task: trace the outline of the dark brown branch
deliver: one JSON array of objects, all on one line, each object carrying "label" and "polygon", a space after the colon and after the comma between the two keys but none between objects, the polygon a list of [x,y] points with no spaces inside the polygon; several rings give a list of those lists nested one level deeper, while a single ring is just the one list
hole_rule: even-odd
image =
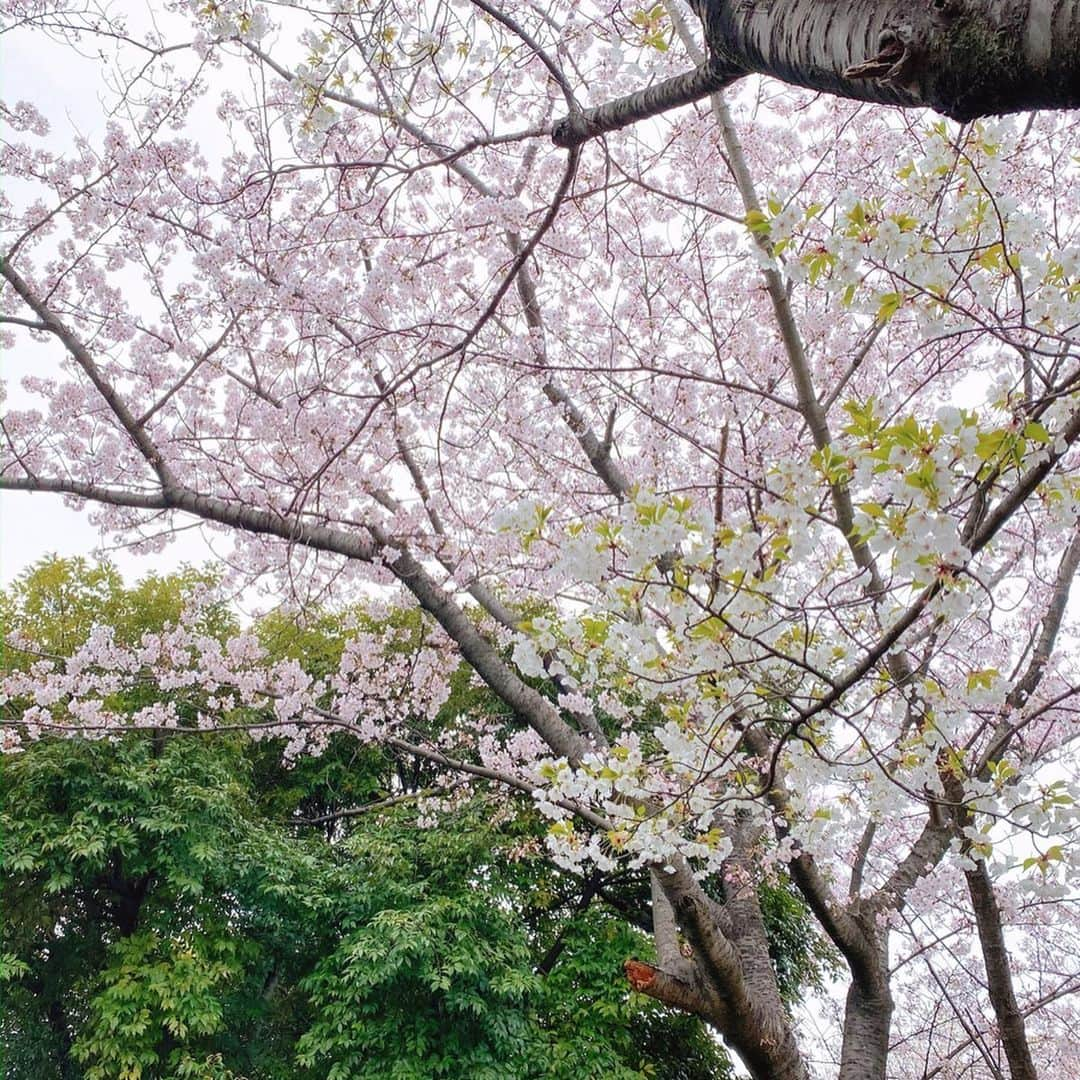
[{"label": "dark brown branch", "polygon": [[1038,1080],[1026,1033],[1024,1019],[1017,1002],[1013,986],[1011,969],[1005,942],[1000,911],[984,860],[978,859],[973,870],[964,872],[976,922],[987,978],[987,987],[1012,1080]]},{"label": "dark brown branch", "polygon": [[907,0],[696,0],[692,3],[703,22],[711,56],[706,64],[649,88],[558,121],[551,135],[556,145],[569,147],[702,98],[748,74],[758,73],[795,85],[845,98],[910,108],[929,107],[960,122],[997,114],[1043,109],[1066,109],[1080,107],[1080,52],[1076,39],[1080,0],[1062,0],[1052,5],[1036,5],[1017,0],[971,0],[912,4]]},{"label": "dark brown branch", "polygon": [[735,67],[718,61],[710,61],[682,74],[655,84],[645,89],[607,103],[558,120],[551,131],[554,144],[566,148],[578,146],[591,139],[699,100],[729,85],[746,73]]},{"label": "dark brown branch", "polygon": [[545,977],[550,974],[566,947],[567,935],[572,925],[572,919],[586,910],[594,898],[599,894],[601,879],[598,873],[592,873],[584,879],[581,895],[574,906],[571,916],[566,921],[550,947],[535,969],[537,974]]},{"label": "dark brown branch", "polygon": [[48,330],[59,339],[77,364],[82,368],[140,453],[156,472],[164,487],[173,479],[158,450],[143,427],[91,357],[89,351],[15,270],[6,258],[0,262],[0,273],[20,297],[35,313]]}]

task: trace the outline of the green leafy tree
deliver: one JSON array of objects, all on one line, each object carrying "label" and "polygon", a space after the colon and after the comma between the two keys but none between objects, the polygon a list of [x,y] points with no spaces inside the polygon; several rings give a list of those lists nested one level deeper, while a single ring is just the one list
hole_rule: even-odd
[{"label": "green leafy tree", "polygon": [[[292,1047],[310,1012],[295,982],[330,940],[319,919],[320,887],[335,866],[323,844],[291,834],[264,809],[258,784],[260,758],[246,737],[220,734],[179,737],[163,730],[103,740],[45,738],[3,759],[0,834],[3,838],[5,951],[17,965],[6,983],[2,1027],[6,1076],[136,1080],[148,1076],[296,1076]],[[145,580],[127,590],[113,568],[78,561],[47,560],[25,575],[0,599],[6,627],[33,641],[35,650],[62,655],[81,644],[95,622],[107,620],[118,639],[130,641],[178,620],[189,591],[210,583],[207,575],[193,571]],[[224,609],[209,607],[204,630],[220,636],[236,626]],[[153,700],[154,689],[137,686],[112,704],[133,710]],[[27,654],[9,649],[6,664],[26,663]]]},{"label": "green leafy tree", "polygon": [[[334,735],[322,755],[283,765],[279,740],[254,741],[241,733],[156,731],[103,738],[44,738],[2,759],[3,894],[5,934],[0,966],[4,1076],[63,1080],[383,1078],[701,1080],[729,1075],[727,1056],[699,1021],[630,992],[620,967],[629,955],[649,957],[649,888],[645,874],[620,870],[583,879],[552,866],[538,841],[545,827],[534,811],[478,787],[440,815],[438,828],[418,828],[417,796],[438,780],[437,769]],[[24,575],[0,600],[5,627],[34,644],[5,654],[9,667],[72,652],[101,621],[126,643],[178,621],[190,592],[213,584],[209,575],[191,570],[126,587],[113,567],[49,558]],[[335,669],[350,634],[369,617],[357,612],[296,617],[284,611],[261,620],[257,633],[272,657],[296,659],[315,675]],[[791,1001],[828,961],[795,895],[779,886],[764,892],[780,980]],[[446,710],[492,708],[463,670]],[[121,711],[143,708],[163,691],[135,682],[110,704]],[[222,638],[237,628],[226,607],[203,607],[204,632]],[[394,614],[397,648],[413,648],[423,630],[415,614]],[[198,694],[188,693],[181,715],[197,712]]]},{"label": "green leafy tree", "polygon": [[300,1043],[302,1062],[321,1067],[329,1078],[413,1080],[522,1077],[549,1080],[667,1077],[707,1078],[727,1075],[727,1060],[700,1027],[627,992],[620,970],[625,957],[643,949],[643,935],[596,898],[596,885],[565,879],[529,850],[521,818],[492,819],[489,808],[476,801],[438,829],[419,829],[406,813],[353,832],[345,842],[357,880],[349,892],[341,942],[305,982],[317,1009],[317,1019]]}]

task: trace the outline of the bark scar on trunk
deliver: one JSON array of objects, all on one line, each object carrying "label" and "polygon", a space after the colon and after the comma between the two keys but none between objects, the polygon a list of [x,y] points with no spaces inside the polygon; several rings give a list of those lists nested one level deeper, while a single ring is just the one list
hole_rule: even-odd
[{"label": "bark scar on trunk", "polygon": [[887,31],[880,36],[877,55],[859,64],[850,66],[842,71],[843,77],[851,79],[890,78],[910,54],[908,49],[896,34]]},{"label": "bark scar on trunk", "polygon": [[633,959],[627,959],[624,964],[624,970],[632,988],[638,992],[647,992],[649,988],[656,979],[656,970],[652,965]]}]

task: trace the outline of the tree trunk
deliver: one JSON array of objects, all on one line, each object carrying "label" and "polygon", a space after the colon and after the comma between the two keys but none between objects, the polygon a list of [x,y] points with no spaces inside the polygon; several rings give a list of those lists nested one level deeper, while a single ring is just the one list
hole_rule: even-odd
[{"label": "tree trunk", "polygon": [[887,983],[883,978],[876,986],[864,986],[860,980],[853,980],[847,993],[839,1080],[885,1080],[889,1046],[889,1034],[893,1004]]},{"label": "tree trunk", "polygon": [[[768,953],[768,945],[752,880],[734,883],[724,904],[709,899],[685,862],[676,858],[672,867],[654,868],[653,918],[659,966],[631,959],[624,967],[632,988],[671,1007],[698,1015],[719,1032],[755,1080],[809,1080],[809,1071],[800,1051],[790,1017],[783,1008]],[[675,948],[676,929],[684,936],[684,949]]]},{"label": "tree trunk", "polygon": [[989,995],[1010,1071],[1011,1080],[1038,1080],[1028,1041],[1023,1017],[1016,1000],[998,905],[984,860],[977,860],[975,869],[965,874],[976,920],[985,968]]},{"label": "tree trunk", "polygon": [[861,919],[867,947],[862,963],[852,967],[852,980],[846,998],[840,1068],[837,1080],[885,1080],[893,1002],[889,986],[887,932],[876,931]]},{"label": "tree trunk", "polygon": [[711,58],[693,71],[559,121],[552,130],[555,144],[569,147],[704,96],[750,73],[761,73],[791,84],[847,98],[911,108],[927,106],[958,121],[1021,111],[1080,107],[1080,0],[691,0],[705,27]]}]

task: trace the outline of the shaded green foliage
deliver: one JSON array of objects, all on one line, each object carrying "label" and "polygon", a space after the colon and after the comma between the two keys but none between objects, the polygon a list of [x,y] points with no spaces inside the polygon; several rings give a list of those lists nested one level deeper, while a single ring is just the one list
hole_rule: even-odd
[{"label": "shaded green foliage", "polygon": [[530,851],[524,822],[476,801],[435,829],[418,828],[408,813],[356,832],[345,843],[352,867],[369,870],[352,888],[341,942],[304,983],[318,1009],[317,1020],[301,1041],[301,1060],[322,1067],[329,1078],[457,1079],[514,1077],[553,1080],[641,1080],[648,1077],[720,1078],[729,1074],[726,1058],[696,1020],[676,1016],[629,992],[620,970],[626,956],[648,952],[646,938],[603,903],[587,903],[590,885],[562,875]]},{"label": "shaded green foliage", "polygon": [[[261,1039],[234,1047],[237,1066],[268,1076],[291,1076],[292,1029],[305,1017],[286,996],[266,994],[269,979],[291,986],[310,963],[310,952],[327,946],[319,920],[320,888],[334,864],[310,841],[289,837],[260,811],[241,739],[134,736],[111,742],[47,739],[4,761],[3,783],[5,949],[23,960],[28,971],[8,989],[13,996],[29,990],[21,1017],[6,1007],[3,1022],[8,1075],[112,1077],[171,1076],[186,1055],[217,1050],[233,1030],[259,1031]],[[43,1030],[57,1051],[57,1068],[24,1072],[16,1062],[34,1059]]]},{"label": "shaded green foliage", "polygon": [[[326,1066],[328,1077],[377,1078],[559,1076],[555,1060],[567,1053],[561,1042],[583,1039],[597,1058],[595,1076],[640,1076],[625,1066],[620,1052],[632,1049],[618,1028],[629,1019],[628,996],[615,986],[620,954],[612,954],[604,968],[607,994],[592,987],[593,1023],[600,1037],[563,1027],[569,1017],[544,1010],[547,996],[559,993],[534,971],[536,944],[519,914],[529,898],[506,863],[505,838],[473,812],[438,830],[418,830],[405,817],[354,833],[345,844],[356,868],[377,868],[377,873],[358,877],[345,915],[343,940],[305,983],[319,1009],[318,1019],[301,1043],[302,1059]],[[360,1015],[364,1024],[347,1022]]]},{"label": "shaded green foliage", "polygon": [[[728,1075],[727,1058],[699,1023],[630,994],[620,968],[627,955],[648,955],[648,939],[585,883],[556,871],[539,853],[542,822],[503,797],[479,789],[433,828],[420,828],[411,804],[307,826],[304,821],[355,809],[393,792],[419,791],[434,778],[431,771],[336,735],[323,755],[284,769],[279,744],[227,733],[186,735],[163,731],[128,734],[108,740],[46,738],[0,760],[4,940],[0,953],[0,1063],[10,1080],[273,1080],[319,1078],[662,1078],[700,1080]],[[186,593],[210,582],[195,570],[126,588],[114,569],[47,559],[0,598],[6,630],[19,629],[42,652],[63,655],[78,647],[93,625],[105,621],[124,642],[178,619]],[[272,655],[296,658],[317,673],[332,669],[357,615],[297,621],[281,614],[257,628]],[[640,881],[611,889],[621,905],[648,919]],[[145,684],[117,695],[118,710],[141,708],[159,692]],[[226,608],[210,608],[203,630],[221,637],[236,627]],[[455,709],[479,696],[465,676],[455,680]],[[402,647],[424,631],[414,615],[400,616]],[[4,664],[27,664],[29,656],[12,649]]]}]

